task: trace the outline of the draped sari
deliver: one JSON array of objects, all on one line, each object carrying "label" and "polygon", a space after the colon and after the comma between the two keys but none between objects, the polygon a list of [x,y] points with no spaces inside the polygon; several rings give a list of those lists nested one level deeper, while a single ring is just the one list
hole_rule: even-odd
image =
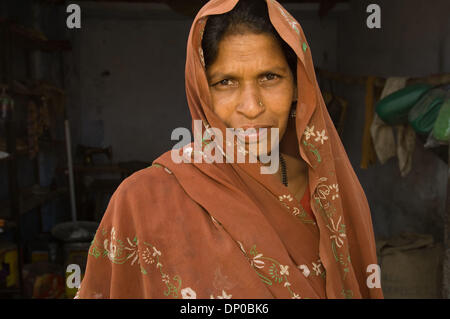
[{"label": "draped sari", "polygon": [[[308,186],[303,200],[298,201],[275,175],[261,174],[261,163],[174,163],[170,150],[155,160],[152,166],[137,172],[122,182],[112,197],[90,248],[86,271],[76,298],[383,298],[381,289],[367,284],[368,266],[377,263],[371,216],[367,200],[325,106],[316,78],[310,48],[299,23],[275,0],[266,0],[270,20],[281,37],[298,54],[297,77],[298,100],[296,106],[295,128],[298,140],[296,147],[308,167]],[[202,35],[208,15],[222,14],[231,10],[239,0],[212,0],[201,9],[193,22],[188,40],[186,66],[186,92],[192,119],[202,121],[205,130],[214,127],[224,130],[224,123],[212,112],[201,44]]]}]

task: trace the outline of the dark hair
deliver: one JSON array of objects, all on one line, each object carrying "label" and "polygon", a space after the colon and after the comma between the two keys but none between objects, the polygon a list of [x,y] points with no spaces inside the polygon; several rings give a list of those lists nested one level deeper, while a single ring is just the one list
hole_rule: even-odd
[{"label": "dark hair", "polygon": [[268,13],[266,1],[262,0],[240,0],[234,9],[224,14],[209,16],[205,28],[202,41],[202,45],[206,69],[207,67],[214,63],[218,53],[219,43],[225,36],[229,35],[250,33],[261,34],[268,34],[272,36],[278,41],[293,75],[294,79],[294,83],[296,83],[297,62],[297,56],[290,46],[282,39],[271,23]]}]

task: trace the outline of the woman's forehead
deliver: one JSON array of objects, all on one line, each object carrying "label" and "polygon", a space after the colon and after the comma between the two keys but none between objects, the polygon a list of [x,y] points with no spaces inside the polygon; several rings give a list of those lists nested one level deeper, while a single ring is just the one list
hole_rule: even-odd
[{"label": "woman's forehead", "polygon": [[220,41],[218,48],[218,52],[216,60],[211,66],[212,69],[220,66],[221,69],[234,68],[238,64],[245,64],[252,65],[264,64],[264,66],[277,67],[285,67],[287,64],[284,54],[279,44],[271,35],[263,34],[250,34],[228,35]]}]

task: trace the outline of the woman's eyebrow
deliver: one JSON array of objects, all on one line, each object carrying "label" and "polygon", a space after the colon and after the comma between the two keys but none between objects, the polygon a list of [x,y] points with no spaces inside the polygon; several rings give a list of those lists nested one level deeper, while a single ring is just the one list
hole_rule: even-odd
[{"label": "woman's eyebrow", "polygon": [[209,75],[208,74],[208,79],[225,78],[233,78],[237,77],[236,74],[231,73],[215,72]]},{"label": "woman's eyebrow", "polygon": [[[218,71],[208,75],[208,79],[225,78],[235,78],[239,77],[238,75],[232,72],[222,72]],[[270,73],[283,73],[287,72],[288,68],[287,67],[275,66],[276,67],[272,67],[266,68],[258,73],[258,75],[262,75]]]},{"label": "woman's eyebrow", "polygon": [[282,73],[287,72],[288,68],[286,67],[269,67],[271,68],[267,68],[265,71],[261,72],[261,74],[274,73]]}]

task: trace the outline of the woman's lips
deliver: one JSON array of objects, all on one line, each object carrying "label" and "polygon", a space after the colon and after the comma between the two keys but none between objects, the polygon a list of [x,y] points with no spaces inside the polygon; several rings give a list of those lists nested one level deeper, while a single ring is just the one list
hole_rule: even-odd
[{"label": "woman's lips", "polygon": [[243,127],[237,129],[237,135],[239,139],[243,142],[248,143],[257,143],[263,140],[267,137],[268,131],[273,126],[269,125],[257,125],[253,126],[241,126]]}]

